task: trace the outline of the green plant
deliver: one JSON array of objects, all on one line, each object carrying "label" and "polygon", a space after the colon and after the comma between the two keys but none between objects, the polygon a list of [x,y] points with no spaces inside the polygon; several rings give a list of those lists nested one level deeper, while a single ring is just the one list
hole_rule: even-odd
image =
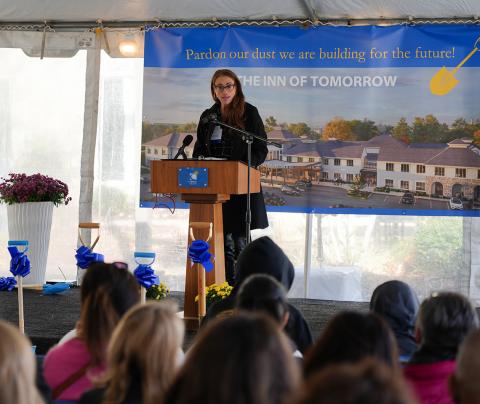
[{"label": "green plant", "polygon": [[170,291],[166,285],[162,282],[161,281],[159,285],[154,285],[147,289],[146,296],[149,299],[156,300],[160,300],[166,298],[170,293]]},{"label": "green plant", "polygon": [[[211,304],[222,300],[229,296],[230,296],[233,287],[228,284],[228,282],[225,282],[221,284],[213,284],[209,286],[205,289],[207,308]],[[198,302],[199,297],[198,294],[195,298],[195,302]]]}]

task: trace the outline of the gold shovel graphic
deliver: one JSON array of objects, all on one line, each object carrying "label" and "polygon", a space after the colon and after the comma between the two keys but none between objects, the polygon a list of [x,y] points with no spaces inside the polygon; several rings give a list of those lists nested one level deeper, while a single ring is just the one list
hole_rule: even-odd
[{"label": "gold shovel graphic", "polygon": [[444,65],[432,78],[430,82],[430,89],[432,94],[442,96],[447,94],[456,87],[459,82],[454,75],[463,65],[467,61],[477,52],[478,48],[477,46],[480,40],[480,38],[478,38],[474,45],[474,48],[451,72],[447,70]]}]

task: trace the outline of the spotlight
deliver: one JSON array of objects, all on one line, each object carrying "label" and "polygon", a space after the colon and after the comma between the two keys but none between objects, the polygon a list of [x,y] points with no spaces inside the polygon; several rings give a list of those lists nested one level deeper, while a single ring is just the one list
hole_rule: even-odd
[{"label": "spotlight", "polygon": [[126,57],[131,57],[136,55],[138,51],[138,45],[136,41],[134,40],[134,36],[131,34],[126,34],[123,40],[121,40],[118,47],[121,54]]}]

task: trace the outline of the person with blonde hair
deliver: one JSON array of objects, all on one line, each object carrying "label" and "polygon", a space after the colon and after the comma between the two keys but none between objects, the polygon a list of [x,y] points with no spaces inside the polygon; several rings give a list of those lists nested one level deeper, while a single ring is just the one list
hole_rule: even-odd
[{"label": "person with blonde hair", "polygon": [[0,403],[17,404],[39,404],[43,402],[35,384],[36,366],[35,358],[32,350],[32,346],[28,338],[21,334],[18,329],[4,321],[0,319]]},{"label": "person with blonde hair", "polygon": [[80,404],[113,403],[128,404],[132,403],[151,404],[162,402],[164,394],[171,384],[176,374],[176,370],[179,365],[179,355],[184,335],[184,326],[182,321],[175,312],[175,305],[167,302],[150,302],[144,305],[138,306],[129,311],[120,322],[114,332],[107,353],[107,371],[97,382],[98,388],[85,393],[80,400]]}]

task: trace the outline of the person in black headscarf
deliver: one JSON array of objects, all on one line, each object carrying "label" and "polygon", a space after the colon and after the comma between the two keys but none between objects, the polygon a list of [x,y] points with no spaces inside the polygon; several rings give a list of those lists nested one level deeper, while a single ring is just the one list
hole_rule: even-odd
[{"label": "person in black headscarf", "polygon": [[415,293],[411,287],[405,283],[397,280],[392,280],[379,285],[373,292],[370,303],[370,310],[376,313],[385,319],[393,331],[397,341],[400,353],[400,358],[401,362],[408,362],[411,356],[416,349],[415,331],[415,323],[417,314],[419,307],[419,302]]},{"label": "person in black headscarf", "polygon": [[[239,289],[244,282],[250,275],[257,274],[266,274],[271,276],[281,283],[287,291],[291,288],[294,278],[294,270],[293,265],[281,248],[266,235],[255,240],[248,244],[240,254],[237,261],[236,268],[236,279],[234,287],[230,296],[219,302],[212,304],[207,313],[203,323],[205,323],[220,314],[226,314],[233,311],[235,304],[235,299]],[[303,353],[313,342],[313,340],[310,329],[301,312],[291,304],[288,304],[289,318],[286,326],[285,331],[296,345],[299,351]]]}]

